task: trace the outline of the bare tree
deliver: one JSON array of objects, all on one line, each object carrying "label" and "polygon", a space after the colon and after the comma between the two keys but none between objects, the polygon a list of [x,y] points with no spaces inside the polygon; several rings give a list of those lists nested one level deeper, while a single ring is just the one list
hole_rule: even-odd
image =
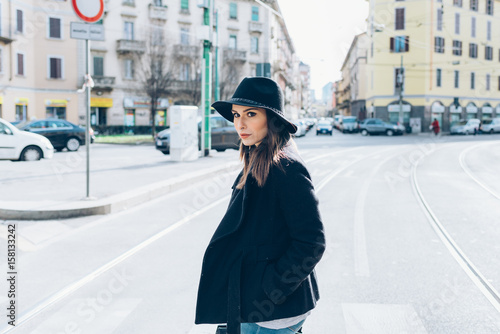
[{"label": "bare tree", "polygon": [[152,28],[148,35],[145,54],[138,58],[138,63],[140,64],[138,77],[141,91],[149,96],[150,106],[150,121],[152,125],[152,136],[155,137],[156,133],[156,117],[159,100],[167,97],[170,91],[170,87],[174,79],[172,63],[170,58],[167,54],[167,45],[164,30],[159,28]]},{"label": "bare tree", "polygon": [[220,89],[220,96],[222,100],[226,100],[230,98],[233,94],[235,90],[242,78],[243,74],[243,70],[242,66],[235,62],[229,61],[225,61],[221,69],[221,73],[219,85]]}]

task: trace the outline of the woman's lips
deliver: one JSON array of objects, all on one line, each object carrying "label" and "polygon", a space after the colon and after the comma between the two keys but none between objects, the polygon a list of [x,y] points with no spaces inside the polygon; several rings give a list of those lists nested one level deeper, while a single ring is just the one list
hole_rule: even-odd
[{"label": "woman's lips", "polygon": [[241,139],[242,138],[246,138],[250,136],[250,134],[240,134]]}]

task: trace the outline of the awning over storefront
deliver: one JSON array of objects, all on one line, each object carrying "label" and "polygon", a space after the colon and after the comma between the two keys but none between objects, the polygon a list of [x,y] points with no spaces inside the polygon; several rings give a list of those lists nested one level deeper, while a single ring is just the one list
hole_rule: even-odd
[{"label": "awning over storefront", "polygon": [[45,100],[45,105],[48,107],[66,107],[67,105],[67,100],[55,99],[49,99]]},{"label": "awning over storefront", "polygon": [[15,105],[28,105],[28,98],[16,98],[15,101]]},{"label": "awning over storefront", "polygon": [[[124,108],[130,109],[143,108],[149,109],[151,104],[149,98],[145,97],[126,97],[123,101]],[[157,103],[157,109],[165,109],[169,107],[169,103],[168,99],[159,99]]]},{"label": "awning over storefront", "polygon": [[111,98],[91,98],[91,107],[98,107],[105,108],[109,108],[113,106],[113,99]]}]

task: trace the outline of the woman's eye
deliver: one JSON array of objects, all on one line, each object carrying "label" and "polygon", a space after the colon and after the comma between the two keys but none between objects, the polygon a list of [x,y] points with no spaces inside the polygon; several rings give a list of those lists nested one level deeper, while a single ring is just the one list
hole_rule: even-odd
[{"label": "woman's eye", "polygon": [[233,113],[233,117],[235,118],[239,117],[239,114]]},{"label": "woman's eye", "polygon": [[249,112],[246,114],[250,117],[252,117],[256,115],[256,113],[254,112]]}]

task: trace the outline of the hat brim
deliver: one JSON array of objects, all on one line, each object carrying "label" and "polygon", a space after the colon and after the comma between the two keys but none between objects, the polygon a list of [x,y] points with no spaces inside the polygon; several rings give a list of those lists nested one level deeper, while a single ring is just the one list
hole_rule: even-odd
[{"label": "hat brim", "polygon": [[250,103],[239,101],[234,103],[227,101],[217,101],[212,104],[213,108],[226,119],[234,124],[234,117],[232,111],[232,105],[235,104],[244,106],[255,107],[266,109],[272,112],[272,114],[276,116],[283,124],[289,133],[293,134],[296,133],[297,129],[296,125],[292,123],[285,118],[281,115],[268,108],[258,105]]}]

